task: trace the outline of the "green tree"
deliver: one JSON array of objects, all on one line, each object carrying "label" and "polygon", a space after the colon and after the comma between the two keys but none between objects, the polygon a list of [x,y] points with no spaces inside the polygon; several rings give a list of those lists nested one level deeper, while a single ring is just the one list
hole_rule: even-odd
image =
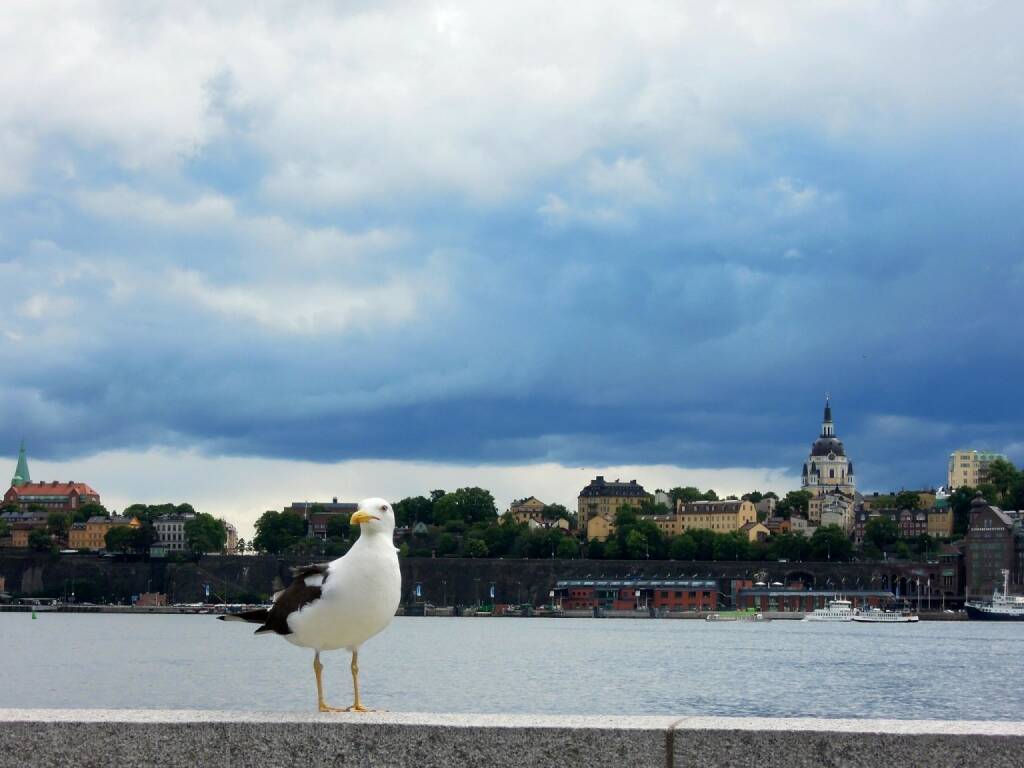
[{"label": "green tree", "polygon": [[642,559],[649,555],[649,543],[647,537],[639,530],[633,529],[627,533],[625,541],[625,552],[630,559]]},{"label": "green tree", "polygon": [[487,557],[488,553],[488,549],[486,543],[480,539],[473,538],[467,540],[464,549],[464,553],[466,557],[475,558],[480,558]]},{"label": "green tree", "polygon": [[810,551],[810,543],[808,539],[801,535],[788,532],[771,537],[769,548],[769,558],[774,559],[783,559],[797,561],[808,559]]},{"label": "green tree", "polygon": [[133,529],[128,526],[119,525],[109,529],[104,536],[105,548],[108,552],[126,552],[133,548],[134,544],[134,540]]},{"label": "green tree", "polygon": [[676,560],[693,560],[697,553],[697,545],[693,537],[688,532],[684,534],[674,537],[669,544],[669,558]]},{"label": "green tree", "polygon": [[246,543],[245,538],[239,537],[236,543],[236,553],[240,555],[244,554],[246,550]]},{"label": "green tree", "polygon": [[760,491],[755,490],[744,495],[742,498],[749,501],[754,504],[756,504],[763,500],[764,496]]},{"label": "green tree", "polygon": [[458,546],[457,541],[453,535],[449,533],[444,533],[438,538],[437,553],[442,556],[456,553]]},{"label": "green tree", "polygon": [[899,537],[899,529],[897,524],[886,515],[870,518],[865,525],[864,541],[876,547],[883,552],[887,551]]},{"label": "green tree", "polygon": [[410,527],[419,522],[427,524],[433,524],[433,501],[423,496],[404,498],[393,505],[397,526]]},{"label": "green tree", "polygon": [[954,537],[961,537],[965,535],[969,525],[971,504],[977,492],[975,488],[968,486],[961,486],[950,494],[948,502],[953,512],[954,522]]},{"label": "green tree", "polygon": [[569,536],[563,536],[556,546],[556,557],[563,559],[568,559],[577,557],[579,553],[579,543],[573,538]]},{"label": "green tree", "polygon": [[85,522],[92,517],[109,517],[111,513],[101,504],[89,501],[75,509],[73,513],[73,522]]},{"label": "green tree", "polygon": [[915,491],[902,491],[894,497],[894,505],[897,509],[906,510],[915,510],[921,507],[921,497]]},{"label": "green tree", "polygon": [[62,539],[66,537],[70,528],[70,519],[68,514],[60,511],[54,511],[49,513],[47,520],[47,530],[51,535]]},{"label": "green tree", "polygon": [[155,530],[151,522],[143,522],[136,528],[132,528],[132,549],[137,552],[147,552],[156,540]]},{"label": "green tree", "polygon": [[794,513],[806,517],[809,509],[809,503],[812,497],[812,493],[804,490],[789,491],[784,498],[778,502],[775,515],[789,519]]},{"label": "green tree", "polygon": [[349,517],[343,514],[331,517],[327,523],[326,534],[329,539],[337,539],[344,540],[348,539],[351,533],[351,527]]},{"label": "green tree", "polygon": [[10,528],[8,522],[4,519],[0,519],[0,538],[6,538],[10,533]]},{"label": "green tree", "polygon": [[704,494],[698,488],[691,486],[685,487],[675,487],[669,490],[669,495],[672,499],[675,505],[681,500],[683,503],[704,500]]},{"label": "green tree", "polygon": [[564,505],[558,504],[546,504],[542,511],[542,518],[546,520],[556,520],[563,518],[571,522],[574,516]]},{"label": "green tree", "polygon": [[285,551],[306,535],[306,523],[302,516],[289,512],[266,511],[255,523],[256,534],[251,545],[258,551],[273,554],[279,554]]},{"label": "green tree", "polygon": [[492,493],[484,489],[476,487],[465,487],[446,494],[434,502],[433,507],[435,524],[440,524],[452,520],[460,520],[467,523],[486,521],[488,522],[497,520],[497,511]]},{"label": "green tree", "polygon": [[28,540],[28,545],[32,550],[41,552],[55,549],[51,536],[45,528],[35,528],[29,533]]},{"label": "green tree", "polygon": [[1005,501],[1006,497],[1010,496],[1010,492],[1018,480],[1019,473],[1014,464],[1002,458],[998,458],[989,463],[987,471],[987,482],[992,485],[996,492],[996,497],[989,500],[993,503],[1006,506]]},{"label": "green tree", "polygon": [[848,561],[852,555],[852,543],[842,529],[837,525],[818,526],[810,540],[810,556],[816,560]]},{"label": "green tree", "polygon": [[185,522],[184,527],[184,534],[186,542],[191,550],[197,554],[203,554],[211,552],[219,552],[223,550],[226,542],[226,530],[224,522],[215,518],[211,515],[206,513],[198,513],[195,517]]}]

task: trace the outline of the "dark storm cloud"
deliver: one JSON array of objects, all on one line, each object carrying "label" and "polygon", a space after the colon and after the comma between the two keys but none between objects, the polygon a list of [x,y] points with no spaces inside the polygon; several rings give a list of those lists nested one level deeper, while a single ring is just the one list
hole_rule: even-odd
[{"label": "dark storm cloud", "polygon": [[[9,173],[0,176],[0,273],[8,296],[0,330],[3,431],[11,442],[27,435],[41,455],[63,458],[114,448],[193,445],[214,454],[334,460],[348,458],[442,459],[455,462],[797,467],[816,433],[824,392],[833,393],[838,427],[864,485],[883,487],[939,483],[948,451],[963,445],[1017,451],[1024,419],[1017,392],[1021,375],[1019,298],[1024,277],[1021,111],[1020,54],[1006,37],[1009,20],[952,10],[897,17],[877,56],[835,60],[830,51],[859,40],[870,12],[844,11],[773,18],[742,10],[711,18],[696,9],[626,33],[601,26],[576,30],[587,70],[553,48],[536,54],[544,65],[526,66],[509,49],[472,42],[526,39],[529,26],[498,30],[470,12],[394,21],[365,9],[354,19],[329,14],[321,23],[378,64],[368,70],[322,42],[316,23],[302,31],[312,45],[260,38],[267,30],[248,27],[244,44],[213,54],[198,42],[187,67],[171,68],[179,53],[157,33],[142,56],[145,71],[170,77],[166,104],[152,98],[133,72],[117,72],[95,85],[94,102],[47,112],[32,94],[19,94],[20,122],[0,116],[0,145],[9,148]],[[948,62],[936,40],[961,23],[973,29],[976,60]],[[396,54],[426,29],[438,39],[433,70]],[[221,40],[231,21],[211,13],[187,20]],[[102,14],[96,28],[121,46],[120,20]],[[687,74],[700,58],[708,81]],[[680,45],[698,27],[708,40]],[[551,38],[574,26],[558,17]],[[710,45],[723,60],[702,60]]]}]

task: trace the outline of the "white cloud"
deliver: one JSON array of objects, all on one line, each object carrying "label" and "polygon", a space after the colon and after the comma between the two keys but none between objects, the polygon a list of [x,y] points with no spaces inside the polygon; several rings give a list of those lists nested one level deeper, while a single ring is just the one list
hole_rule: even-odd
[{"label": "white cloud", "polygon": [[345,332],[354,328],[370,328],[406,323],[418,314],[420,288],[411,279],[397,278],[379,285],[342,285],[328,286],[298,283],[267,285],[213,285],[201,273],[185,270],[172,270],[169,275],[169,284],[172,292],[206,309],[236,321],[254,321],[274,331],[304,335]]},{"label": "white cloud", "polygon": [[[351,501],[376,495],[395,500],[440,488],[448,490],[473,485],[490,489],[501,512],[513,499],[531,495],[575,509],[578,492],[598,473],[608,478],[635,479],[649,491],[683,484],[716,489],[720,495],[738,494],[755,489],[783,493],[799,486],[798,478],[781,470],[764,468],[696,469],[665,465],[594,467],[567,467],[551,463],[507,466],[482,466],[400,461],[349,461],[329,464],[269,459],[204,456],[197,452],[154,449],[144,452],[112,451],[69,462],[46,462],[29,459],[33,478],[86,481],[99,492],[107,507],[121,509],[132,503],[191,502],[197,509],[221,516],[235,524],[244,538],[251,538],[254,522],[266,509],[280,509],[293,501],[338,498]],[[181,478],[190,479],[184,488]]]},{"label": "white cloud", "polygon": [[226,2],[210,6],[77,5],[56,14],[41,4],[15,4],[0,18],[0,136],[20,144],[59,137],[130,169],[163,175],[224,137],[256,147],[267,164],[263,191],[291,207],[415,198],[452,190],[484,205],[522,192],[532,182],[619,147],[640,147],[652,167],[679,172],[704,155],[743,150],[746,126],[784,120],[839,139],[887,136],[937,130],[953,121],[993,112],[1019,119],[1022,53],[1013,33],[1024,19],[1016,4],[1000,6],[748,3],[613,5],[597,13],[591,4],[523,2],[508,14],[484,4],[450,4],[443,8],[378,6],[259,6]]}]

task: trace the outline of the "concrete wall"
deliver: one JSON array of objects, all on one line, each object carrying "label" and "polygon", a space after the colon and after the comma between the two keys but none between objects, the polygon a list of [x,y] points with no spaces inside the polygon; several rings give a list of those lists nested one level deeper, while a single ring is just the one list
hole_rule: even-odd
[{"label": "concrete wall", "polygon": [[1024,765],[1024,724],[1007,722],[756,719],[689,717],[578,717],[388,713],[354,714],[290,714],[195,711],[0,710],[0,768],[36,766],[283,766],[452,767],[557,766],[681,768],[687,766],[746,768],[790,768],[844,766],[872,768],[913,766],[1006,768]]},{"label": "concrete wall", "polygon": [[[491,582],[495,584],[497,602],[542,604],[548,601],[548,593],[558,579],[607,578],[707,578],[722,579],[721,587],[727,589],[728,579],[763,574],[766,581],[784,581],[809,577],[823,587],[829,578],[836,587],[854,588],[858,581],[864,589],[889,587],[894,577],[926,576],[943,566],[892,563],[820,563],[652,561],[629,561],[408,558],[402,560],[403,600],[411,600],[417,582],[421,584],[423,599],[431,603],[471,605],[487,598]],[[290,580],[289,567],[310,562],[317,558],[239,557],[203,557],[199,563],[135,562],[120,562],[91,555],[54,555],[0,549],[0,574],[6,577],[8,591],[22,595],[60,596],[74,584],[79,600],[92,601],[99,595],[118,600],[150,590],[168,593],[174,602],[195,602],[203,599],[203,585],[208,582],[217,603],[226,587],[229,602],[264,599]],[[906,582],[900,592],[907,595]]]}]

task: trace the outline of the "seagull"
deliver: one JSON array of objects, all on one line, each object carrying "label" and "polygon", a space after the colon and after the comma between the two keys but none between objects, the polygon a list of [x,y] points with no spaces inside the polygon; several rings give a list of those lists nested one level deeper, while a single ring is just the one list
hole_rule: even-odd
[{"label": "seagull", "polygon": [[[293,569],[293,580],[289,586],[274,595],[272,607],[220,616],[221,620],[260,624],[254,634],[277,633],[295,645],[313,649],[318,706],[320,712],[369,711],[361,704],[358,677],[358,652],[363,643],[386,628],[392,621],[401,599],[401,577],[397,551],[393,543],[395,520],[392,507],[385,499],[371,498],[360,502],[349,522],[360,525],[360,535],[346,555],[329,563],[304,566]],[[332,707],[324,701],[320,652],[342,649],[350,650],[354,703],[348,708]]]}]

